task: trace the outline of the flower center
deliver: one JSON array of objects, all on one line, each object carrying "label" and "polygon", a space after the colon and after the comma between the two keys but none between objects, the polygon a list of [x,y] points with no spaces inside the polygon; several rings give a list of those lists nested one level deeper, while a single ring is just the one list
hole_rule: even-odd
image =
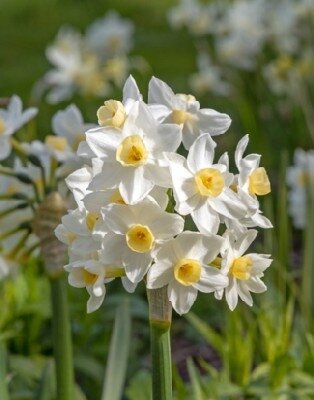
[{"label": "flower center", "polygon": [[86,219],[86,224],[89,230],[92,231],[93,231],[94,227],[96,223],[99,218],[99,214],[93,213],[88,213]]},{"label": "flower center", "polygon": [[104,105],[99,108],[97,112],[98,121],[99,125],[104,126],[111,126],[119,128],[124,124],[126,117],[126,113],[123,105],[120,101],[112,100],[104,101]]},{"label": "flower center", "polygon": [[249,192],[252,194],[261,195],[265,195],[271,192],[270,183],[265,169],[266,168],[260,167],[256,169],[255,169],[249,177]]},{"label": "flower center", "polygon": [[251,258],[248,256],[244,256],[237,258],[234,260],[232,265],[230,269],[230,273],[236,278],[240,280],[247,280],[251,277],[250,272],[252,268],[253,263]]},{"label": "flower center", "polygon": [[183,110],[173,110],[171,115],[173,123],[178,124],[183,124],[192,118],[192,115],[189,113]]},{"label": "flower center", "polygon": [[144,145],[142,138],[138,135],[133,135],[125,138],[120,144],[117,149],[116,154],[116,158],[123,166],[128,167],[136,167],[145,164],[148,156],[148,153]]},{"label": "flower center", "polygon": [[6,126],[6,125],[3,119],[1,117],[0,120],[0,135],[4,133]]},{"label": "flower center", "polygon": [[64,137],[52,136],[54,135],[48,135],[45,139],[45,144],[50,148],[53,150],[60,151],[62,152],[63,151],[66,149],[68,144],[67,141]]},{"label": "flower center", "polygon": [[140,224],[136,224],[129,229],[126,235],[126,239],[128,247],[132,250],[139,253],[144,253],[150,251],[153,247],[155,239],[152,233],[148,227]]},{"label": "flower center", "polygon": [[96,274],[91,273],[88,271],[84,269],[83,270],[83,278],[84,282],[87,286],[92,285],[95,283],[98,277]]},{"label": "flower center", "polygon": [[189,94],[178,93],[180,94],[175,95],[179,98],[189,103],[196,101],[196,99],[193,95]]},{"label": "flower center", "polygon": [[119,191],[119,190],[115,191],[114,191],[110,198],[110,203],[126,205],[126,204],[121,195]]},{"label": "flower center", "polygon": [[201,274],[201,265],[199,261],[191,259],[182,259],[174,265],[174,275],[176,280],[180,283],[185,286],[189,286],[199,281]]},{"label": "flower center", "polygon": [[212,168],[206,168],[198,171],[195,175],[195,180],[199,193],[203,196],[208,196],[215,197],[219,196],[223,189],[225,184],[224,179],[220,171],[216,169]]}]

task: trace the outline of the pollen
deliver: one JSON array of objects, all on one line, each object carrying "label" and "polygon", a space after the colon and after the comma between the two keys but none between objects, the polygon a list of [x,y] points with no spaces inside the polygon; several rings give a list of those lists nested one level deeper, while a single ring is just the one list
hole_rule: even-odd
[{"label": "pollen", "polygon": [[0,120],[0,135],[3,134],[6,128],[6,125],[3,119],[1,117]]},{"label": "pollen", "polygon": [[132,250],[139,253],[144,253],[150,251],[153,247],[155,239],[149,227],[140,224],[136,224],[129,229],[126,235],[126,239],[128,247]]},{"label": "pollen", "polygon": [[88,213],[88,214],[86,218],[86,224],[89,230],[92,231],[93,231],[95,225],[98,219],[99,219],[99,215],[95,213]]},{"label": "pollen", "polygon": [[207,196],[216,197],[220,195],[224,188],[225,184],[224,179],[220,171],[214,168],[206,168],[198,171],[195,175],[195,180],[198,192],[203,196]]},{"label": "pollen", "polygon": [[116,128],[121,128],[125,121],[126,117],[126,113],[123,105],[120,101],[112,100],[104,101],[104,105],[99,108],[97,112],[97,116],[99,125],[104,126],[112,126]]},{"label": "pollen", "polygon": [[201,265],[199,261],[192,259],[182,259],[174,265],[174,275],[176,280],[180,283],[185,286],[190,286],[194,283],[198,282],[200,278],[201,274]]},{"label": "pollen", "polygon": [[88,271],[84,269],[83,270],[83,278],[84,282],[87,286],[95,284],[96,281],[98,277],[98,275],[91,273]]},{"label": "pollen", "polygon": [[232,265],[230,269],[230,273],[236,278],[240,280],[247,280],[251,277],[250,273],[252,268],[253,263],[251,258],[248,256],[244,256],[237,258],[234,260]]},{"label": "pollen", "polygon": [[58,151],[63,151],[67,148],[68,144],[67,140],[63,137],[54,136],[52,135],[48,135],[45,139],[45,144],[52,149]]},{"label": "pollen", "polygon": [[117,149],[116,154],[116,158],[123,166],[128,167],[136,167],[145,164],[147,160],[148,154],[142,139],[139,135],[133,135],[125,138],[120,144]]},{"label": "pollen", "polygon": [[265,195],[269,193],[270,193],[271,189],[269,180],[265,168],[261,167],[260,167],[256,169],[255,169],[249,177],[249,192],[252,194],[261,195]]},{"label": "pollen", "polygon": [[119,191],[119,190],[115,191],[114,191],[110,198],[110,203],[117,204],[126,205],[126,204],[121,195]]}]

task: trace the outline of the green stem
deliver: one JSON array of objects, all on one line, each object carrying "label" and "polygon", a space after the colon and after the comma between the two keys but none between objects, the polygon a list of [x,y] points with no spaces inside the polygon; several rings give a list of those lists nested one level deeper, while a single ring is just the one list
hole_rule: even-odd
[{"label": "green stem", "polygon": [[70,322],[68,312],[67,293],[65,283],[63,277],[52,279],[50,279],[51,290],[52,312],[53,335],[54,353],[56,369],[57,389],[57,396],[58,400],[74,400],[74,382],[73,361]]},{"label": "green stem", "polygon": [[150,327],[151,343],[152,369],[152,388],[153,400],[172,400],[172,374],[171,351],[170,339],[171,313],[172,309],[167,294],[167,288],[165,288],[148,290]]},{"label": "green stem", "polygon": [[9,395],[8,388],[6,380],[7,366],[7,352],[5,342],[0,340],[0,399],[3,400],[9,400]]}]

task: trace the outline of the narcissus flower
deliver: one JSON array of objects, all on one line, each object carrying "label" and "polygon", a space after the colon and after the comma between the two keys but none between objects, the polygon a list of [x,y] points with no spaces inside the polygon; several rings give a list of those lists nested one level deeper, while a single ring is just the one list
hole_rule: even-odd
[{"label": "narcissus flower", "polygon": [[22,109],[22,101],[17,95],[12,96],[8,105],[7,109],[0,109],[0,161],[6,158],[10,155],[12,147],[10,140],[10,136],[14,133],[33,118],[37,113],[37,108],[29,108],[24,111]]},{"label": "narcissus flower", "polygon": [[107,188],[118,188],[125,202],[131,204],[141,201],[152,189],[156,185],[169,188],[170,175],[163,154],[165,150],[176,151],[180,143],[180,128],[172,124],[160,124],[154,119],[146,105],[141,102],[135,102],[132,107],[131,114],[121,129],[110,127],[103,127],[90,130],[86,133],[87,143],[96,156],[104,163],[101,172],[93,177],[89,190],[97,190]]},{"label": "narcissus flower", "polygon": [[149,270],[147,276],[147,287],[150,289],[156,289],[168,285],[168,297],[177,313],[182,314],[188,312],[196,299],[198,291],[208,293],[223,289],[228,283],[228,279],[223,275],[219,269],[207,265],[214,260],[220,251],[223,241],[221,237],[213,235],[204,235],[194,232],[185,231],[179,235],[174,239],[168,241],[162,245],[156,254],[154,263]]},{"label": "narcissus flower", "polygon": [[219,135],[225,133],[228,129],[231,123],[231,119],[227,114],[223,114],[211,109],[201,109],[200,104],[193,95],[175,94],[169,86],[165,82],[153,77],[149,84],[148,103],[153,115],[160,121],[164,123],[170,123],[179,125],[182,129],[182,141],[185,148],[189,149],[197,137],[201,134],[206,132],[213,136]]},{"label": "narcissus flower", "polygon": [[233,175],[229,173],[228,169],[223,157],[217,164],[213,163],[216,144],[211,138],[209,134],[202,134],[194,143],[190,149],[187,159],[177,154],[171,153],[166,153],[169,164],[172,180],[177,212],[183,215],[191,214],[193,220],[200,231],[204,233],[217,233],[220,222],[220,215],[233,219],[244,217],[246,213],[246,208],[234,192],[229,187],[233,179]]},{"label": "narcissus flower", "polygon": [[153,259],[153,254],[160,244],[183,231],[184,222],[183,218],[178,215],[165,212],[154,202],[147,201],[133,205],[124,205],[114,204],[102,209],[103,218],[110,231],[103,239],[100,259],[114,264],[118,255],[122,257],[122,263],[125,268],[127,277],[134,283],[138,282],[143,279]]},{"label": "narcissus flower", "polygon": [[238,302],[238,297],[250,306],[254,305],[250,292],[259,293],[266,291],[266,286],[261,279],[264,275],[264,271],[269,267],[272,261],[269,255],[253,253],[245,253],[256,237],[257,231],[253,230],[249,230],[237,237],[234,237],[233,233],[226,234],[226,239],[225,246],[222,250],[221,273],[228,277],[228,286],[223,290],[219,290],[215,292],[215,298],[221,299],[225,290],[225,296],[230,309],[234,310]]}]

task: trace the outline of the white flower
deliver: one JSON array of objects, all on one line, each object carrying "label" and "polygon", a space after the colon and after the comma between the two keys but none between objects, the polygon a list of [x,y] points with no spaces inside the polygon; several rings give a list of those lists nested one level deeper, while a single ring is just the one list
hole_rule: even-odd
[{"label": "white flower", "polygon": [[[169,188],[170,175],[163,154],[165,150],[175,151],[180,143],[180,129],[174,124],[160,124],[153,118],[144,102],[134,102],[129,117],[121,129],[109,127],[97,128],[86,132],[87,143],[97,158],[104,162],[101,172],[94,177],[88,189],[97,190],[109,188],[118,188],[125,202],[131,204],[141,201],[152,189],[156,185]],[[133,118],[133,111],[136,118]]]},{"label": "white flower", "polygon": [[174,239],[168,241],[163,244],[156,254],[154,263],[149,270],[147,276],[147,288],[154,289],[168,285],[168,296],[176,313],[183,314],[188,312],[196,299],[198,291],[208,293],[223,289],[228,283],[228,279],[216,268],[207,265],[214,260],[219,252],[223,241],[221,237],[213,235],[204,235],[194,232],[185,231]]},{"label": "white flower", "polygon": [[111,281],[113,279],[106,279],[106,267],[102,264],[97,261],[90,260],[88,261],[80,261],[74,262],[65,266],[65,270],[69,273],[68,277],[68,281],[70,285],[77,288],[81,288],[85,287],[88,292],[90,297],[87,303],[87,312],[90,313],[98,309],[101,305],[104,299],[106,292],[105,284]]},{"label": "white flower", "polygon": [[22,104],[21,100],[17,95],[12,96],[8,105],[7,109],[0,109],[0,161],[6,158],[10,155],[12,146],[11,147],[10,136],[19,129],[25,124],[33,118],[37,113],[37,108],[29,108],[22,112]]},{"label": "white flower", "polygon": [[183,231],[184,221],[179,215],[166,213],[154,202],[145,201],[134,205],[123,205],[113,204],[102,209],[103,218],[108,227],[111,232],[106,235],[102,242],[102,249],[100,252],[100,260],[110,263],[115,263],[118,256],[122,256],[122,263],[125,268],[127,276],[131,282],[137,283],[144,277],[152,261],[152,254],[160,244]]},{"label": "white flower", "polygon": [[102,18],[97,20],[90,25],[86,32],[86,42],[102,59],[106,59],[121,55],[128,53],[132,46],[132,37],[134,29],[133,23],[129,20],[121,18],[115,11],[110,11]]},{"label": "white flower", "polygon": [[227,114],[223,114],[211,109],[200,109],[200,103],[191,95],[175,94],[169,86],[164,82],[154,77],[150,80],[149,87],[148,100],[149,106],[155,118],[164,123],[171,123],[180,125],[182,129],[182,138],[183,144],[186,149],[190,148],[196,138],[202,133],[208,133],[212,136],[220,135],[227,131],[231,123],[231,119]]},{"label": "white flower", "polygon": [[189,81],[190,85],[192,89],[201,94],[208,92],[218,94],[216,95],[226,96],[230,94],[230,86],[227,82],[223,80],[221,68],[217,66],[213,65],[208,54],[203,52],[198,55],[197,60],[198,68],[198,72],[190,76]]},{"label": "white flower", "polygon": [[246,208],[234,192],[229,187],[233,179],[233,175],[229,173],[224,155],[217,164],[213,164],[215,143],[211,138],[209,134],[202,134],[194,143],[190,149],[187,159],[177,154],[170,153],[166,153],[169,163],[172,179],[176,204],[176,211],[183,215],[191,214],[192,218],[199,230],[203,233],[217,233],[221,221],[220,216],[227,217],[233,219],[238,219],[245,216],[246,212]]},{"label": "white flower", "polygon": [[85,132],[95,126],[95,124],[87,123],[84,122],[82,115],[79,109],[73,104],[72,104],[63,110],[59,110],[52,118],[52,126],[53,132],[58,136],[55,139],[56,148],[54,149],[61,151],[69,146],[74,153],[76,151],[81,141],[85,140]]},{"label": "white flower", "polygon": [[265,168],[259,166],[261,156],[257,154],[250,154],[244,157],[243,156],[244,153],[249,141],[249,136],[245,135],[238,143],[235,153],[235,162],[239,172],[235,180],[234,186],[236,186],[236,190],[239,197],[248,208],[249,214],[247,217],[247,225],[243,219],[243,224],[248,227],[259,226],[265,228],[273,227],[271,223],[268,219],[261,215],[261,211],[259,209],[259,202],[257,196],[261,196],[270,193],[271,189],[269,180]]},{"label": "white flower", "polygon": [[314,189],[314,150],[307,151],[307,152],[299,148],[295,150],[294,157],[294,165],[287,169],[287,183],[290,189],[288,195],[288,211],[292,218],[293,223],[296,228],[305,228],[307,224],[307,212],[309,199],[312,194],[311,193]]},{"label": "white flower", "polygon": [[234,310],[238,302],[238,297],[250,306],[254,304],[250,292],[257,293],[263,293],[267,288],[261,279],[264,275],[264,271],[269,267],[272,261],[268,255],[252,253],[245,254],[247,250],[256,237],[257,231],[253,230],[249,230],[238,237],[235,237],[230,233],[226,235],[226,240],[224,249],[222,250],[221,273],[227,275],[229,282],[227,286],[224,290],[219,290],[215,292],[215,298],[221,299],[225,289],[225,296],[230,309]]},{"label": "white flower", "polygon": [[47,72],[43,78],[43,90],[47,87],[52,89],[48,94],[47,98],[50,103],[56,103],[69,98],[73,95],[76,90],[80,91],[84,95],[104,96],[111,89],[102,70],[102,66],[98,57],[85,46],[80,34],[72,30],[65,29],[61,29],[54,44],[48,47],[46,54],[50,62],[54,64],[55,68]]}]

